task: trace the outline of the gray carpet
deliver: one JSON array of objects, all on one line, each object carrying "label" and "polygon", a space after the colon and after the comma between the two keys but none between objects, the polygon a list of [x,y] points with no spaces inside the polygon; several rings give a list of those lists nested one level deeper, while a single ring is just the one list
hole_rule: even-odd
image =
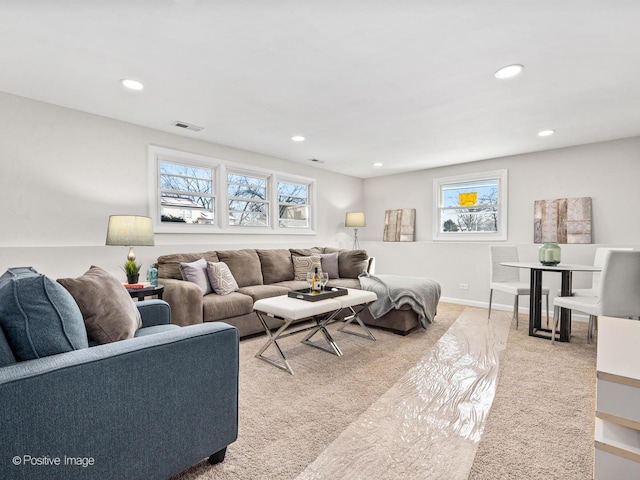
[{"label": "gray carpet", "polygon": [[[434,324],[426,331],[417,331],[405,337],[374,329],[378,342],[336,332],[335,337],[344,354],[341,358],[301,344],[297,335],[281,341],[295,372],[293,376],[253,357],[265,337],[241,341],[240,349],[240,410],[239,439],[229,447],[225,461],[215,467],[203,462],[177,476],[175,480],[234,479],[295,479],[346,429],[387,391],[430,350],[466,308],[458,305],[441,304]],[[575,322],[573,343],[551,345],[549,341],[528,337],[523,326],[517,332],[512,325],[506,352],[502,353],[499,381],[496,394],[469,478],[476,479],[509,478],[591,478],[584,474],[592,469],[593,405],[595,370],[595,347],[584,345],[586,329]],[[438,451],[438,456],[447,457],[446,452]]]}]

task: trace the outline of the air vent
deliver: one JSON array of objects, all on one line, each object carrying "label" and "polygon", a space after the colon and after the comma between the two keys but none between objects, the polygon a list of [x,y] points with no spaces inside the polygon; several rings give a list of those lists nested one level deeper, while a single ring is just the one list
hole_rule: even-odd
[{"label": "air vent", "polygon": [[174,126],[188,130],[195,131],[199,131],[203,130],[204,127],[200,127],[198,126],[186,123],[186,122],[177,121],[172,125]]}]

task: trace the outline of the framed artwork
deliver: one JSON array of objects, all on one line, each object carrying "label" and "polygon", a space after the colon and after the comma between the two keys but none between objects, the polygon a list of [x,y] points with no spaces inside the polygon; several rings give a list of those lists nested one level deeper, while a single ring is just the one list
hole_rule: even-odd
[{"label": "framed artwork", "polygon": [[561,244],[587,244],[592,243],[591,226],[592,218],[591,197],[582,197],[580,198],[567,198],[551,200],[538,200],[534,202],[534,243],[555,242]]},{"label": "framed artwork", "polygon": [[385,221],[383,241],[394,242],[409,242],[414,241],[415,225],[415,209],[398,209],[394,210],[385,210]]}]

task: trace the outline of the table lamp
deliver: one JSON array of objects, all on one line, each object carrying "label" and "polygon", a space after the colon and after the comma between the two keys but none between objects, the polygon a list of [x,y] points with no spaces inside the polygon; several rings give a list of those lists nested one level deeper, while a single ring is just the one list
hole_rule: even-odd
[{"label": "table lamp", "polygon": [[360,249],[357,233],[358,231],[358,227],[365,227],[366,225],[365,216],[364,212],[347,212],[345,220],[345,227],[354,227],[354,238],[353,249]]},{"label": "table lamp", "polygon": [[135,262],[135,258],[134,246],[154,246],[153,222],[150,217],[143,216],[121,215],[110,215],[109,220],[106,241],[106,245],[117,246],[129,246],[129,251],[127,257],[128,261]]}]

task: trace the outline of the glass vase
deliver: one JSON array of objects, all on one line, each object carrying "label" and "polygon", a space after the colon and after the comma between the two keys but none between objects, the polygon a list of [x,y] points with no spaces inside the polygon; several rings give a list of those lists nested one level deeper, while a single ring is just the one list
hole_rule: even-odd
[{"label": "glass vase", "polygon": [[539,249],[539,260],[543,266],[555,266],[559,264],[561,260],[561,249],[559,245],[555,242],[545,242]]}]

